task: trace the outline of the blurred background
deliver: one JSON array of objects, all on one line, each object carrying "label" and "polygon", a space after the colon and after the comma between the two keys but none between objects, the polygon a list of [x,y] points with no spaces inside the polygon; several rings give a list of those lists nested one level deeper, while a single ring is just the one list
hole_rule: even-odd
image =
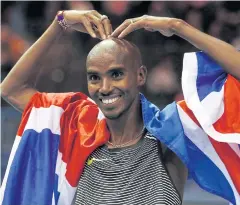
[{"label": "blurred background", "polygon": [[[100,13],[108,16],[112,23],[114,29],[127,18],[137,17],[145,14],[158,16],[180,18],[197,28],[209,34],[225,41],[240,49],[240,2],[192,1],[105,1],[27,1],[23,2],[5,1],[1,1],[1,80],[3,80],[16,62],[27,49],[37,40],[50,24],[54,18],[58,10],[65,10],[69,9],[82,10],[90,10],[95,9]],[[181,76],[183,53],[198,50],[182,39],[176,36],[168,38],[163,36],[157,32],[154,33],[141,30],[128,35],[127,39],[133,42],[140,48],[144,63],[148,69],[148,77],[146,85],[142,91],[146,97],[158,106],[162,108],[173,101],[183,99],[181,87]],[[36,69],[41,71],[36,81],[35,85],[38,90],[46,92],[57,92],[80,91],[87,94],[87,88],[85,72],[85,62],[87,54],[94,45],[100,41],[96,39],[92,39],[89,35],[75,32],[67,31],[60,40],[55,42],[50,49],[46,51],[46,54],[38,65],[36,65]],[[3,178],[10,153],[19,123],[21,115],[1,99],[1,180]],[[184,205],[227,205],[227,202],[202,190],[189,178],[185,190]]]}]

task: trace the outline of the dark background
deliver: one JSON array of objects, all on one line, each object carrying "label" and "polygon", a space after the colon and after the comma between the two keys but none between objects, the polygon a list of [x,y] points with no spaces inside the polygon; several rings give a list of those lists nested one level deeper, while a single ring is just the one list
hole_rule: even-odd
[{"label": "dark background", "polygon": [[[157,16],[180,18],[197,28],[211,35],[230,43],[239,49],[240,47],[240,2],[193,1],[178,1],[174,2],[152,1],[103,1],[105,2],[93,1],[86,2],[80,1],[45,1],[13,2],[1,1],[1,79],[2,81],[20,57],[42,34],[50,24],[54,18],[58,10],[65,10],[69,9],[80,10],[88,10],[95,9],[100,13],[108,16],[112,23],[114,29],[126,19],[140,16],[145,14]],[[183,99],[182,95],[181,84],[182,59],[185,52],[197,51],[197,49],[184,40],[176,36],[168,38],[163,36],[157,32],[152,33],[144,30],[140,30],[132,33],[126,38],[134,43],[140,48],[144,63],[148,69],[148,77],[146,85],[143,89],[143,93],[154,103],[161,108],[175,100],[179,100]],[[59,42],[53,44],[41,61],[36,67],[36,71],[43,71],[37,80],[35,85],[38,90],[46,92],[57,92],[80,91],[87,94],[87,89],[85,71],[85,61],[87,54],[90,50],[99,40],[93,39],[88,35],[76,32],[69,31],[64,34],[64,38]],[[1,179],[3,178],[12,145],[14,140],[21,115],[6,103],[2,99],[1,104]],[[204,204],[226,204],[222,200],[204,192],[199,189],[189,180],[186,187],[185,194],[185,204],[197,204],[197,202]]]}]

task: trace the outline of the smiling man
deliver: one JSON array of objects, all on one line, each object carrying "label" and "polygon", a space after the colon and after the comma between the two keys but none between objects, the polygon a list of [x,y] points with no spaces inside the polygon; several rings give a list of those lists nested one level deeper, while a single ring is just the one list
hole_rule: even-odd
[{"label": "smiling man", "polygon": [[[87,70],[88,88],[90,96],[96,103],[105,117],[108,128],[111,134],[110,139],[105,145],[98,148],[92,153],[90,157],[79,182],[76,197],[76,204],[147,204],[151,203],[156,204],[181,204],[183,192],[184,183],[186,179],[186,169],[177,156],[170,152],[166,161],[169,170],[167,171],[161,160],[162,155],[161,146],[147,131],[143,122],[139,91],[141,86],[145,84],[147,71],[142,64],[141,55],[138,48],[133,44],[125,40],[112,38],[103,41],[96,45],[89,53],[87,59]],[[168,175],[168,171],[173,175]],[[161,188],[158,191],[157,187]]]},{"label": "smiling man", "polygon": [[88,89],[92,99],[97,103],[106,117],[112,119],[119,118],[124,113],[131,111],[135,112],[140,108],[135,106],[139,100],[139,88],[145,83],[146,75],[146,68],[142,66],[141,55],[137,47],[130,43],[124,40],[114,39],[108,39],[97,44],[89,53],[87,59],[87,67]]},{"label": "smiling man", "polygon": [[[23,115],[1,190],[1,201],[3,205],[50,204],[68,205],[77,204],[157,204],[178,205],[182,204],[184,186],[187,176],[187,167],[193,178],[202,188],[223,197],[234,204],[240,205],[239,194],[240,190],[239,173],[240,160],[237,154],[239,150],[239,116],[240,88],[239,82],[240,76],[240,57],[238,52],[230,45],[193,28],[180,19],[145,16],[127,20],[113,32],[108,18],[95,11],[66,11],[57,13],[56,18],[47,30],[19,60],[1,85],[2,96],[18,110],[23,111]],[[151,31],[157,31],[167,36],[178,35],[205,52],[189,55],[184,59],[183,88],[186,102],[171,103],[162,112],[139,92],[139,88],[145,83],[147,71],[142,64],[140,52],[136,46],[122,38],[132,31],[142,28]],[[71,28],[81,32],[89,33],[93,38],[98,37],[103,40],[90,51],[86,62],[88,89],[92,100],[82,93],[40,93],[32,86],[37,73],[35,66],[55,39],[63,33],[63,29]],[[225,112],[222,101],[227,108]]]}]

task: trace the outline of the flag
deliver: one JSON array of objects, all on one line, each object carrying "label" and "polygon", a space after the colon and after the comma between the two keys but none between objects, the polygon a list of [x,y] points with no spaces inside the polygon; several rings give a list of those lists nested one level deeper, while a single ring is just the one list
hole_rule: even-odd
[{"label": "flag", "polygon": [[[157,108],[150,104],[147,106],[145,102],[141,105],[146,105],[145,109],[152,112],[146,112],[145,117],[145,122],[149,131],[178,155],[188,168],[189,173],[194,180],[200,187],[209,192],[217,195],[227,200],[233,204],[240,205],[240,151],[239,147],[240,141],[240,85],[239,81],[227,73],[213,60],[202,51],[197,53],[188,53],[184,55],[182,82],[184,101],[170,104],[161,113]],[[166,129],[159,129],[162,125]]]},{"label": "flag", "polygon": [[84,164],[87,158],[94,149],[103,144],[108,140],[109,136],[107,129],[106,122],[98,108],[87,96],[81,93],[36,93],[32,98],[23,114],[21,122],[10,156],[0,193],[0,204],[11,205],[17,204],[18,205],[71,205]]},{"label": "flag", "polygon": [[[147,130],[174,152],[188,167],[189,173],[199,186],[205,190],[221,197],[236,205],[240,205],[240,152],[239,148],[240,140],[240,86],[238,81],[230,75],[225,73],[218,64],[202,52],[185,54],[183,67],[182,84],[185,101],[170,104],[161,111],[140,93],[143,121]],[[43,204],[71,205],[85,163],[89,155],[98,147],[106,142],[110,135],[106,125],[106,121],[101,111],[92,100],[82,93],[36,93],[29,103],[23,114],[21,123],[11,153],[5,176],[2,184],[0,196],[1,204],[6,205],[16,204],[21,205]]]}]

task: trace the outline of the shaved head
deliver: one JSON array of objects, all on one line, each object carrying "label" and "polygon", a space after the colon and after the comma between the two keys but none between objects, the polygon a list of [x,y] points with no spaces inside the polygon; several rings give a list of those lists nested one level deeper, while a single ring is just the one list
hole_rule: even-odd
[{"label": "shaved head", "polygon": [[146,67],[142,65],[141,55],[139,49],[133,44],[125,40],[112,38],[110,39],[104,40],[99,43],[89,52],[86,64],[87,68],[88,90],[91,97],[97,104],[99,106],[105,117],[112,119],[116,119],[128,112],[131,109],[136,109],[132,107],[139,106],[139,89],[145,83],[147,74]]},{"label": "shaved head", "polygon": [[89,53],[87,57],[87,61],[86,63],[87,67],[92,60],[95,60],[101,58],[102,54],[109,54],[113,57],[115,57],[117,61],[121,62],[123,61],[127,61],[132,64],[132,69],[134,69],[138,68],[142,65],[142,61],[141,54],[138,47],[134,44],[124,39],[111,38],[102,41],[93,47],[91,51]]}]

